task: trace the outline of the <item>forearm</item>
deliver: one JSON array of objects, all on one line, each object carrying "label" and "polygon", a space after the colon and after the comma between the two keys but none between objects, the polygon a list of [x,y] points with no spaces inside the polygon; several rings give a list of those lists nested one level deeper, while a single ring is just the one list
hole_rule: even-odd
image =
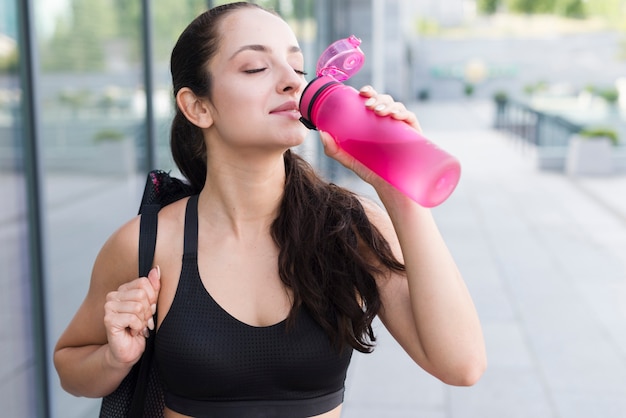
[{"label": "forearm", "polygon": [[54,361],[63,389],[76,396],[95,398],[106,396],[116,389],[133,366],[129,364],[118,364],[111,358],[108,344],[103,345],[93,345],[81,347],[68,347],[57,350],[54,356]]},{"label": "forearm", "polygon": [[405,264],[409,290],[409,302],[422,352],[426,359],[427,369],[441,379],[451,384],[463,384],[475,380],[473,376],[481,374],[486,363],[484,341],[478,316],[468,290],[429,210],[422,207],[393,191],[378,192],[391,219],[399,241]]}]

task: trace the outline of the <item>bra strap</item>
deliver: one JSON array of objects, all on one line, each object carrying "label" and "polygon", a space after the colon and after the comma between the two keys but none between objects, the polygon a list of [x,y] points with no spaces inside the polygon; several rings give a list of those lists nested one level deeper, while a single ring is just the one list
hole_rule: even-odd
[{"label": "bra strap", "polygon": [[185,216],[184,237],[184,254],[197,255],[198,239],[198,195],[193,195],[188,199]]}]

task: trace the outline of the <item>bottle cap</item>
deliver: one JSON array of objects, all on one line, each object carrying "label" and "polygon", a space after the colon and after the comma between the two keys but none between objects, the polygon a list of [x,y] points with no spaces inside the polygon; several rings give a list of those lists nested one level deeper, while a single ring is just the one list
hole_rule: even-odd
[{"label": "bottle cap", "polygon": [[361,69],[363,65],[365,56],[359,47],[361,40],[352,34],[349,38],[339,40],[330,45],[322,54],[317,62],[316,73],[318,77],[323,76],[329,76],[340,82],[346,80]]}]

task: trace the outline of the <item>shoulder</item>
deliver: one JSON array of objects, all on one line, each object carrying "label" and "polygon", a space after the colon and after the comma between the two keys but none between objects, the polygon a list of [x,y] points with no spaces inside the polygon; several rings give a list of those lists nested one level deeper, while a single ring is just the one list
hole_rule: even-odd
[{"label": "shoulder", "polygon": [[122,284],[137,278],[138,250],[140,216],[136,216],[121,226],[109,237],[100,250],[94,264],[92,275],[92,285],[104,288],[103,290],[108,291],[116,289]]},{"label": "shoulder", "polygon": [[392,227],[391,221],[385,209],[377,202],[367,197],[361,196],[357,196],[357,197],[362,206],[367,217],[370,222],[379,229],[384,228]]},{"label": "shoulder", "polygon": [[[107,240],[102,247],[95,261],[92,277],[104,287],[111,290],[116,289],[121,285],[138,278],[138,264],[141,214],[128,221],[116,230]],[[167,243],[172,242],[173,235],[182,230],[184,223],[184,216],[187,198],[184,198],[161,209],[158,214],[157,245],[157,253],[167,254],[169,250]]]},{"label": "shoulder", "polygon": [[157,239],[154,262],[162,267],[170,262],[171,258],[178,260],[183,251],[185,217],[187,204],[189,198],[185,197],[166,206],[161,209],[158,215],[158,224]]},{"label": "shoulder", "polygon": [[371,199],[361,196],[357,197],[362,204],[365,213],[369,221],[374,228],[388,244],[394,256],[399,260],[403,260],[397,235],[392,221],[385,208],[377,202]]}]

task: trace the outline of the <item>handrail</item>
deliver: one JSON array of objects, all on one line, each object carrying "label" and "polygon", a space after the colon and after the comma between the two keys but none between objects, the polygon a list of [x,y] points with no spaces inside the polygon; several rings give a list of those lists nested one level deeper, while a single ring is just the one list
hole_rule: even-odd
[{"label": "handrail", "polygon": [[507,99],[505,100],[496,100],[496,107],[495,128],[510,133],[523,140],[534,145],[551,147],[558,146],[567,146],[572,135],[582,130],[583,126],[572,122],[559,115],[551,114],[537,110],[524,103],[515,100]]}]

